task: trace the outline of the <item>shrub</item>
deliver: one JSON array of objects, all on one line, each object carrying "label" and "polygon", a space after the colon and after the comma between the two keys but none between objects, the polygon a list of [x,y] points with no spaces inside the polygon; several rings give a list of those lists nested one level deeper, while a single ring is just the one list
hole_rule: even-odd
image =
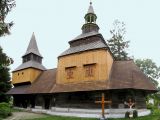
[{"label": "shrub", "polygon": [[125,118],[129,118],[130,112],[127,111],[125,114]]},{"label": "shrub", "polygon": [[133,118],[137,118],[138,117],[138,113],[137,110],[134,110],[133,113]]},{"label": "shrub", "polygon": [[160,109],[154,109],[152,112],[153,115],[160,115]]},{"label": "shrub", "polygon": [[0,118],[5,118],[9,116],[11,116],[12,112],[11,114],[11,106],[7,103],[3,103],[5,102],[1,103],[0,104]]},{"label": "shrub", "polygon": [[157,109],[157,106],[152,105],[154,104],[149,103],[148,105],[147,103],[147,109],[152,109],[150,110]]}]

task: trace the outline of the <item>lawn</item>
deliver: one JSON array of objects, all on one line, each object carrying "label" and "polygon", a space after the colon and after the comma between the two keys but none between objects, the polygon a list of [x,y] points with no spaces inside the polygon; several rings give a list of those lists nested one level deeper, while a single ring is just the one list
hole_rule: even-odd
[{"label": "lawn", "polygon": [[[81,118],[71,117],[67,117],[53,116],[49,116],[47,114],[45,118],[36,118],[31,120],[96,120],[98,119],[85,118]],[[152,115],[143,117],[139,117],[135,119],[132,120],[159,120],[160,120],[160,114],[158,115]],[[123,118],[119,119],[107,119],[110,120],[130,120],[132,119],[128,119]]]}]

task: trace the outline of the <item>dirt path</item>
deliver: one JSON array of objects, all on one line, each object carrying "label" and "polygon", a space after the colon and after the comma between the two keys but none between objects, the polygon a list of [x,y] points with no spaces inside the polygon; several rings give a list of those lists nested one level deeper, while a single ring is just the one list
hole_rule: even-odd
[{"label": "dirt path", "polygon": [[45,115],[41,114],[32,113],[28,112],[13,112],[13,115],[12,116],[7,118],[8,119],[3,119],[6,120],[24,120],[29,119],[38,118],[47,117]]}]

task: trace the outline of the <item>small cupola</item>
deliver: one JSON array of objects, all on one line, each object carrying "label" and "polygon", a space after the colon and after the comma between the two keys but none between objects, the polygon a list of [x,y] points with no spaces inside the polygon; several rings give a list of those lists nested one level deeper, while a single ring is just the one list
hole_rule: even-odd
[{"label": "small cupola", "polygon": [[85,23],[82,27],[82,33],[94,32],[92,31],[97,32],[99,31],[99,28],[97,24],[96,23],[97,16],[96,15],[94,12],[93,5],[92,7],[92,2],[90,2],[90,7],[89,5],[88,11],[84,18],[85,18]]}]

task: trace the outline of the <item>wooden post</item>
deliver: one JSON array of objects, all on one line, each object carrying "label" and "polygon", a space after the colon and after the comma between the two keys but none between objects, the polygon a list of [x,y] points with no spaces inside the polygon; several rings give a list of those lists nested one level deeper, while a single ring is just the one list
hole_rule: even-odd
[{"label": "wooden post", "polygon": [[111,101],[105,101],[105,96],[103,92],[102,95],[101,101],[95,101],[95,103],[100,103],[102,106],[102,119],[105,119],[105,104],[109,103],[110,104],[113,102]]}]

